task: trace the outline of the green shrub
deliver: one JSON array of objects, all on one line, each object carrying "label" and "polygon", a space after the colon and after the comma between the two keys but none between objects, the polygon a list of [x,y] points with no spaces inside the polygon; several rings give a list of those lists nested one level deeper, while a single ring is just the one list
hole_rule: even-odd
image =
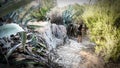
[{"label": "green shrub", "polygon": [[92,41],[93,41],[98,45],[95,48],[95,52],[100,55],[103,56],[106,62],[111,60],[116,61],[117,61],[120,56],[120,27],[119,29],[120,25],[120,8],[119,10],[120,4],[119,5],[120,1],[120,0],[100,0],[96,2],[96,3],[92,5],[86,6],[86,8],[82,16],[83,19],[89,29],[90,33],[90,37]]},{"label": "green shrub", "polygon": [[62,16],[64,25],[68,26],[68,24],[73,23],[72,19],[74,15],[72,6],[70,5],[68,6],[67,7],[62,13]]},{"label": "green shrub", "polygon": [[72,23],[72,18],[74,14],[72,11],[73,11],[73,7],[72,9],[71,5],[69,5],[67,6],[62,8],[58,7],[53,8],[48,14],[47,16],[50,18],[51,22],[51,23],[60,24],[67,26],[68,26],[68,24]]},{"label": "green shrub", "polygon": [[32,17],[38,21],[43,21],[48,20],[47,14],[51,9],[55,7],[57,2],[55,1],[57,0],[40,0],[39,3],[39,9],[34,11],[33,12],[31,15]]},{"label": "green shrub", "polygon": [[62,15],[63,9],[58,7],[56,7],[52,9],[47,15],[47,17],[49,17],[51,21],[51,23],[59,24],[63,24],[63,20]]},{"label": "green shrub", "polygon": [[81,16],[83,13],[85,8],[84,7],[84,6],[78,4],[74,4],[73,6],[72,4],[74,16],[72,17],[73,21],[73,22],[78,24],[81,23],[82,19],[81,21]]},{"label": "green shrub", "polygon": [[[30,3],[32,0],[19,0],[18,2],[17,0],[11,0],[11,1],[7,1],[5,4],[3,3],[3,5],[0,4],[2,6],[0,7],[0,17],[2,17],[14,11],[22,6],[26,5],[26,4]],[[0,0],[0,3],[2,2],[3,0],[2,1]],[[5,1],[5,0],[4,1]]]},{"label": "green shrub", "polygon": [[47,7],[41,7],[40,9],[33,11],[34,12],[30,15],[38,21],[45,21],[47,19],[46,15],[49,10]]}]

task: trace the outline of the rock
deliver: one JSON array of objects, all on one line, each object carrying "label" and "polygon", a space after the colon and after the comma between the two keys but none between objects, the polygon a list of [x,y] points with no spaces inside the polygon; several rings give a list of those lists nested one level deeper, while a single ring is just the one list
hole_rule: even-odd
[{"label": "rock", "polygon": [[34,25],[43,26],[34,30],[38,31],[41,35],[41,37],[45,39],[45,41],[47,44],[49,50],[53,50],[52,49],[57,47],[63,45],[63,44],[65,41],[66,36],[67,38],[66,31],[67,33],[66,28],[64,25],[60,25],[52,24],[49,22],[40,22],[36,23],[38,22],[32,22],[34,23],[29,23],[30,25]]}]

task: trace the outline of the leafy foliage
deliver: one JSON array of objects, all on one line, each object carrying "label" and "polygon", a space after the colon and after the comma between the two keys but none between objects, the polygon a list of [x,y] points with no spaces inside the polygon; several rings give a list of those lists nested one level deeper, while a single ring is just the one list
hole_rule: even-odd
[{"label": "leafy foliage", "polygon": [[[8,1],[0,7],[0,14],[1,12],[0,17],[2,17],[10,13],[11,12],[12,12],[24,5],[31,2],[33,0],[20,0],[18,1],[14,0],[10,0],[12,1]],[[1,5],[1,4],[0,3],[0,5]],[[5,7],[6,7],[6,8],[5,9]]]},{"label": "leafy foliage", "polygon": [[72,4],[74,16],[72,17],[74,22],[74,23],[78,24],[82,22],[82,14],[84,13],[85,7],[81,5],[77,4],[73,5]]},{"label": "leafy foliage", "polygon": [[61,9],[63,8],[56,7],[52,9],[51,10],[47,15],[48,18],[49,16],[51,23],[59,24],[63,24],[62,12],[65,11]]},{"label": "leafy foliage", "polygon": [[[18,9],[14,7],[12,7],[14,8],[9,10],[11,11],[4,14],[7,15],[3,17],[4,20],[9,19],[9,18],[12,19],[12,22],[16,22],[17,24],[14,24],[16,23],[9,24],[5,24],[1,26],[0,27],[0,47],[2,48],[0,52],[0,54],[4,55],[0,57],[0,60],[4,58],[4,56],[7,57],[5,58],[10,60],[7,61],[10,61],[10,65],[11,63],[15,63],[13,64],[20,62],[25,65],[28,64],[30,63],[28,62],[32,62],[34,63],[33,65],[38,63],[39,67],[47,66],[47,60],[46,56],[47,57],[46,53],[47,49],[45,44],[41,42],[41,39],[38,39],[41,37],[35,37],[39,35],[35,35],[34,38],[31,34],[29,35],[28,36],[29,32],[35,31],[34,30],[35,28],[40,27],[42,26],[30,25],[28,25],[28,22],[34,19],[34,18],[30,16],[30,13],[35,9],[39,7],[37,5],[37,7],[31,4],[27,4],[29,5],[22,7]],[[43,14],[47,10],[45,9],[41,9],[44,10],[40,13]],[[19,57],[18,55],[22,55],[18,52],[21,52],[24,57]],[[14,56],[15,52],[16,54],[17,52],[17,57],[15,57]],[[29,54],[30,58],[26,58]],[[10,57],[14,57],[15,58],[9,59]],[[20,24],[22,26],[21,28],[18,24]],[[11,62],[11,60],[14,60],[14,62]],[[20,33],[17,35],[18,32],[22,32]],[[21,60],[20,58],[25,58]],[[19,60],[15,59],[18,58],[19,58]],[[5,14],[9,13],[8,15]],[[5,39],[3,38],[4,36],[5,38]],[[22,29],[24,28],[25,30]],[[29,61],[27,60],[30,59]],[[30,30],[29,28],[30,26]],[[8,37],[9,35],[9,39]],[[19,65],[18,63],[17,65]],[[18,10],[15,10],[16,9]]]},{"label": "leafy foliage", "polygon": [[86,6],[85,12],[83,13],[82,17],[84,21],[87,25],[89,29],[90,33],[91,40],[93,41],[98,45],[95,48],[96,53],[104,57],[105,61],[108,62],[110,60],[117,61],[119,59],[120,55],[120,28],[117,27],[120,26],[119,24],[115,24],[118,23],[120,23],[120,21],[117,20],[120,18],[120,8],[119,10],[120,5],[120,3],[119,5],[120,0],[98,0],[97,3],[96,3],[93,5]]},{"label": "leafy foliage", "polygon": [[22,32],[21,35],[21,39],[24,52],[25,51],[25,47],[27,39],[27,37],[26,32]]},{"label": "leafy foliage", "polygon": [[43,7],[47,7],[48,9],[53,8],[55,7],[57,3],[56,0],[40,0],[40,6]]},{"label": "leafy foliage", "polygon": [[36,19],[38,20],[36,21],[42,21],[40,20],[45,21],[47,19],[46,16],[46,15],[48,11],[48,9],[47,8],[43,8],[43,7],[39,9],[35,11],[34,10],[31,16]]},{"label": "leafy foliage", "polygon": [[62,16],[64,24],[64,25],[68,25],[68,24],[72,23],[72,18],[74,14],[72,12],[73,8],[72,10],[72,6],[68,6],[68,7],[64,12],[63,10]]},{"label": "leafy foliage", "polygon": [[32,12],[31,16],[33,17],[31,18],[34,18],[38,21],[44,21],[48,19],[46,15],[47,15],[47,14],[50,10],[52,8],[56,5],[56,0],[40,0],[40,5],[39,6],[40,8]]},{"label": "leafy foliage", "polygon": [[47,16],[50,18],[51,22],[51,23],[60,24],[67,26],[69,25],[67,24],[73,23],[72,18],[74,14],[72,11],[73,11],[73,9],[71,5],[67,6],[62,8],[58,7],[53,8],[48,14]]},{"label": "leafy foliage", "polygon": [[13,34],[14,35],[18,33],[19,32],[23,32],[24,31],[22,27],[21,28],[18,24],[12,23],[11,24],[7,24],[0,26],[0,38],[7,37],[11,37],[9,36]]}]

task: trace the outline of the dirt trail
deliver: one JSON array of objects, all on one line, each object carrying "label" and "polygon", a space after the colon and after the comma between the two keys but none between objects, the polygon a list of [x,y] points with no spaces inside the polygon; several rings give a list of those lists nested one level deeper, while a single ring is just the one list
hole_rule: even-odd
[{"label": "dirt trail", "polygon": [[84,49],[88,49],[95,46],[94,45],[94,44],[90,42],[88,42],[90,41],[86,38],[85,37],[82,43],[79,43],[73,40],[69,40],[69,43],[65,44],[64,46],[60,46],[56,51],[58,51],[56,53],[58,54],[59,58],[57,58],[54,62],[58,63],[59,65],[64,67],[65,68],[103,68],[104,64],[103,62],[102,64],[102,60],[98,58],[98,57],[93,54],[89,53],[91,52],[84,51]]},{"label": "dirt trail", "polygon": [[[81,49],[83,46],[76,42],[77,41],[69,40],[70,41],[69,45],[67,44],[63,46],[59,47],[59,49],[57,49],[57,54],[59,55],[59,59],[56,60],[56,62],[62,65],[67,68],[73,68],[74,65],[74,68],[77,68],[81,60],[82,60],[80,55],[78,53]],[[80,45],[80,46],[79,47],[79,45]]]}]

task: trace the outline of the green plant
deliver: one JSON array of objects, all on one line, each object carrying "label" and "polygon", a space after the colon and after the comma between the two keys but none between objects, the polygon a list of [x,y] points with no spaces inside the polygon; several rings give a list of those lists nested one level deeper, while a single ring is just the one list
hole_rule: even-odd
[{"label": "green plant", "polygon": [[78,4],[74,4],[73,6],[72,4],[73,10],[73,12],[74,14],[72,18],[73,18],[73,22],[79,24],[77,23],[81,23],[82,19],[81,18],[83,17],[81,17],[84,12],[85,9],[84,6]]},{"label": "green plant", "polygon": [[0,26],[0,38],[7,37],[11,37],[9,36],[13,34],[14,35],[18,33],[19,32],[23,32],[24,31],[22,27],[21,28],[18,24],[12,23],[11,24],[7,24]]},{"label": "green plant", "polygon": [[59,24],[63,24],[63,20],[62,16],[63,8],[56,7],[52,9],[51,10],[47,15],[48,18],[50,18],[51,23]]},{"label": "green plant", "polygon": [[56,0],[40,0],[40,7],[47,7],[49,9],[54,8],[56,6],[57,2]]},{"label": "green plant", "polygon": [[[3,4],[0,8],[0,14],[1,12],[0,17],[6,16],[5,15],[9,14],[9,13],[14,11],[22,6],[23,6],[31,2],[33,0],[20,0],[18,1],[14,0],[10,0],[12,1],[7,1],[7,3]],[[5,7],[6,7],[6,8],[5,9]]]},{"label": "green plant", "polygon": [[40,0],[39,3],[40,1],[39,9],[36,10],[32,12],[31,16],[33,17],[31,18],[34,18],[38,21],[44,21],[48,19],[46,15],[47,15],[47,14],[50,10],[52,8],[56,5],[56,0]]},{"label": "green plant", "polygon": [[33,11],[34,12],[30,15],[38,21],[42,21],[40,20],[45,21],[47,19],[46,15],[49,9],[46,7],[41,7],[40,9]]},{"label": "green plant", "polygon": [[[14,65],[17,64],[16,66],[21,64],[22,65],[24,64],[25,65],[29,64],[31,66],[35,66],[33,65],[35,64],[39,65],[39,67],[47,66],[47,48],[44,40],[39,37],[38,38],[38,33],[35,33],[34,30],[36,28],[40,27],[42,26],[34,25],[28,25],[28,22],[32,20],[30,19],[34,19],[30,17],[30,15],[31,11],[35,8],[32,6],[32,7],[28,5],[27,7],[23,7],[22,10],[20,7],[20,11],[18,8],[19,11],[14,11],[16,8],[14,8],[18,6],[14,6],[17,4],[14,5],[13,3],[13,8],[11,7],[13,9],[7,9],[8,11],[7,10],[3,16],[7,14],[8,13],[9,15],[5,17],[5,21],[8,18],[10,18],[14,20],[18,20],[17,21],[13,21],[11,22],[15,22],[17,23],[5,24],[1,25],[0,28],[0,43],[1,47],[0,51],[1,55],[0,60],[5,58],[3,57],[2,56],[3,54],[4,55],[6,60],[7,60],[7,63],[9,60],[9,64],[13,63]],[[46,13],[43,13],[47,11],[46,9],[48,8],[40,8],[40,14],[44,17],[40,19],[42,19],[42,20],[46,18],[44,18]],[[18,61],[14,55],[16,52],[18,56],[19,55],[24,54],[24,57],[21,57],[25,59],[20,60],[18,59]],[[2,11],[2,10],[0,10],[1,14],[0,13],[1,17],[3,12]],[[25,56],[28,56],[28,55],[32,58],[28,58]],[[11,59],[7,59],[10,57],[15,57]],[[10,11],[10,12],[12,11],[14,12],[12,13],[7,12]],[[32,65],[31,62],[35,63]],[[29,33],[33,31],[34,33]],[[20,50],[22,52],[20,53],[19,52]],[[17,25],[20,24],[21,26]],[[29,30],[30,30],[32,31],[29,32]],[[27,60],[30,59],[32,60]],[[10,61],[13,60],[12,62]],[[20,1],[22,0],[18,0]],[[31,1],[33,0],[29,0]],[[6,8],[8,8],[7,6]],[[21,14],[21,18],[20,16]],[[22,44],[22,48],[21,46]],[[23,51],[24,49],[24,53]],[[16,57],[18,58],[20,57]],[[28,11],[25,11],[26,10]],[[28,32],[27,30],[28,29]]]},{"label": "green plant", "polygon": [[82,16],[82,18],[88,27],[90,32],[90,36],[91,40],[95,42],[98,45],[95,48],[95,52],[100,55],[104,57],[105,61],[107,62],[111,60],[116,61],[119,59],[120,55],[120,28],[117,27],[120,27],[120,25],[117,23],[120,23],[120,8],[119,10],[120,5],[120,3],[119,5],[120,0],[98,0],[95,4],[87,6],[86,7],[86,8]]},{"label": "green plant", "polygon": [[72,18],[74,14],[72,11],[73,9],[71,5],[70,4],[66,10],[62,12],[62,16],[64,25],[67,25],[68,27],[68,24],[72,23]]}]

